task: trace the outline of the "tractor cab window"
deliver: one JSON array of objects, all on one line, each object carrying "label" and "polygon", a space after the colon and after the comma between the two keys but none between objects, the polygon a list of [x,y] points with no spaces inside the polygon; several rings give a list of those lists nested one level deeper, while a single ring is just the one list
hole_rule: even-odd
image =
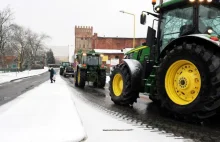
[{"label": "tractor cab window", "polygon": [[98,56],[87,56],[87,64],[90,65],[99,65],[100,59],[100,57]]},{"label": "tractor cab window", "polygon": [[[199,29],[200,33],[205,34],[210,34],[218,36],[220,36],[220,12],[219,8],[214,7],[210,6],[208,6],[200,5],[199,12]],[[212,31],[209,31],[210,30]]]},{"label": "tractor cab window", "polygon": [[188,32],[192,31],[193,25],[193,7],[188,7],[186,8],[178,8],[164,13],[162,18],[161,25],[160,30],[161,28],[161,42],[160,40],[161,52],[167,44],[168,44],[173,40],[188,33]]},{"label": "tractor cab window", "polygon": [[65,62],[61,64],[64,66],[70,66],[70,63],[66,62],[65,64]]},{"label": "tractor cab window", "polygon": [[133,59],[133,54],[135,53],[131,52],[133,53],[129,53],[127,56],[127,59]]}]

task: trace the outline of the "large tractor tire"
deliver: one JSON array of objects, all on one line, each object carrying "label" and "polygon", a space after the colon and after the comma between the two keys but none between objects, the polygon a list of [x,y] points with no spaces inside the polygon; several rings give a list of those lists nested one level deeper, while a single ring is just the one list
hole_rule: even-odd
[{"label": "large tractor tire", "polygon": [[106,72],[104,69],[102,72],[101,70],[98,77],[98,81],[97,86],[100,88],[104,88],[106,81]]},{"label": "large tractor tire", "polygon": [[75,78],[76,81],[75,86],[79,86],[80,88],[84,88],[86,80],[86,70],[82,70],[78,69],[76,75],[76,80]]},{"label": "large tractor tire", "polygon": [[131,83],[131,75],[127,66],[123,63],[122,64],[115,66],[110,76],[110,81],[109,88],[111,99],[115,104],[128,106],[133,105],[134,102],[137,102],[137,98],[139,97],[139,92],[135,91],[132,90]]},{"label": "large tractor tire", "polygon": [[75,75],[75,86],[78,87],[78,78],[77,80],[78,76],[77,77],[78,73],[76,70],[74,77]]},{"label": "large tractor tire", "polygon": [[211,47],[206,48],[200,45],[194,44],[188,44],[184,43],[167,52],[167,54],[161,61],[160,67],[158,69],[156,81],[157,81],[157,91],[160,96],[161,106],[169,110],[173,116],[183,119],[194,120],[199,120],[207,118],[212,116],[216,114],[216,110],[220,105],[220,92],[219,94],[220,86],[220,56],[215,53]]},{"label": "large tractor tire", "polygon": [[63,75],[63,69],[60,69],[60,75]]}]

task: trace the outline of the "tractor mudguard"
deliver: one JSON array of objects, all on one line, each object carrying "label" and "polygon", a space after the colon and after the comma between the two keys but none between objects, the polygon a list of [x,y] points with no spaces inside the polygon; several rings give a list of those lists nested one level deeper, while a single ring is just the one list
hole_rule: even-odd
[{"label": "tractor mudguard", "polygon": [[166,51],[171,49],[174,48],[175,45],[179,45],[183,43],[183,42],[190,43],[196,43],[202,45],[211,45],[212,47],[219,48],[220,50],[220,43],[219,41],[215,41],[209,38],[209,35],[203,34],[204,35],[198,34],[193,34],[191,35],[183,36],[179,38],[175,39],[166,46],[161,53],[159,57],[160,58],[165,56],[166,55]]},{"label": "tractor mudguard", "polygon": [[139,61],[132,59],[125,59],[122,61],[124,61],[128,68],[131,75],[131,86],[133,90],[138,91],[140,89],[141,85],[141,81],[142,71],[143,71],[142,66]]}]

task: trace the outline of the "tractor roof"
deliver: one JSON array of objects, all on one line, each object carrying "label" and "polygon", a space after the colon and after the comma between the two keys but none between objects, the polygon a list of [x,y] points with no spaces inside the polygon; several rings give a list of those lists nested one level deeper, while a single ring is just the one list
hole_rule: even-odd
[{"label": "tractor roof", "polygon": [[187,0],[170,0],[166,2],[165,2],[161,5],[159,6],[162,8],[172,5],[177,4],[175,3],[180,3],[185,1]]},{"label": "tractor roof", "polygon": [[159,7],[161,9],[166,9],[175,8],[176,6],[183,5],[187,4],[189,1],[190,0],[170,0],[168,1],[163,3],[155,7],[158,8]]},{"label": "tractor roof", "polygon": [[[90,51],[89,51],[85,54],[88,55],[94,55],[99,56],[101,54],[94,51],[96,50],[92,50]],[[81,50],[77,52],[77,55],[81,55],[85,53],[86,52],[84,52]]]},{"label": "tractor roof", "polygon": [[[188,1],[190,0],[170,0],[168,1],[163,3],[157,6],[156,9],[158,7],[162,9],[165,9],[176,8],[176,6],[185,6],[185,4],[189,4],[192,3]],[[209,4],[215,4],[220,5],[220,1],[218,0],[211,0],[213,1]],[[196,3],[195,1],[194,3]]]},{"label": "tractor roof", "polygon": [[94,51],[96,50],[90,50],[92,51],[88,51],[87,54],[88,55],[99,55],[101,54]]}]

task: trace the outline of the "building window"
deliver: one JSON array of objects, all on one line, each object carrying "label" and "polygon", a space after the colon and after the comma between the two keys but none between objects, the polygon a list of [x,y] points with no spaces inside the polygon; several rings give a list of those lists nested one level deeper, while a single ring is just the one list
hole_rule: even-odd
[{"label": "building window", "polygon": [[120,56],[115,56],[116,59],[120,58],[118,57]]},{"label": "building window", "polygon": [[80,39],[83,40],[83,38]]},{"label": "building window", "polygon": [[85,48],[85,45],[83,45],[83,48]]}]

